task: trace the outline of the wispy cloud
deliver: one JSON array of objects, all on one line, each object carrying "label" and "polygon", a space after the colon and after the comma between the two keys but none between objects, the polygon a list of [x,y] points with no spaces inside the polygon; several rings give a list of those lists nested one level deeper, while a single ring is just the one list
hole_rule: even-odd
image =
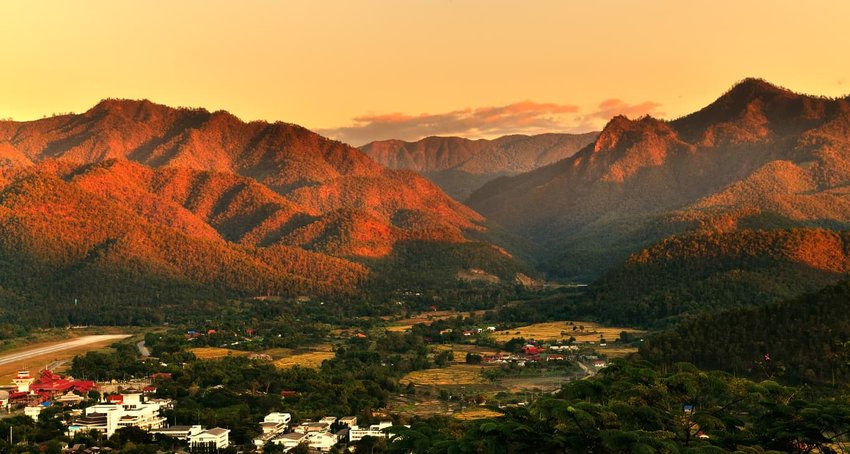
[{"label": "wispy cloud", "polygon": [[650,114],[658,116],[658,103],[648,102],[632,105],[618,99],[609,99],[599,104],[598,109],[582,115],[577,105],[525,101],[502,106],[463,109],[440,114],[425,114],[413,115],[399,113],[363,115],[353,119],[353,124],[349,126],[317,130],[322,134],[355,145],[361,145],[374,140],[387,139],[417,140],[423,137],[435,135],[456,135],[466,137],[491,137],[509,134],[531,134],[547,132],[583,132],[601,128],[608,119],[619,114],[634,117]]}]

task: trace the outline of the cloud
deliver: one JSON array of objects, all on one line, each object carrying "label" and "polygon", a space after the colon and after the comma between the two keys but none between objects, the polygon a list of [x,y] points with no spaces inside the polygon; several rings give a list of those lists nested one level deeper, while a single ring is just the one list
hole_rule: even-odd
[{"label": "cloud", "polygon": [[548,132],[584,132],[601,129],[605,122],[615,115],[636,117],[648,114],[659,115],[658,108],[660,104],[648,101],[643,103],[632,105],[618,99],[608,99],[599,104],[598,109],[581,116],[577,105],[525,101],[502,106],[471,108],[439,114],[425,114],[413,115],[399,113],[362,115],[353,119],[353,124],[348,126],[318,130],[319,133],[354,145],[361,145],[374,140],[389,139],[414,140],[433,135],[454,135],[471,138],[484,137],[494,137],[509,134],[534,134]]}]

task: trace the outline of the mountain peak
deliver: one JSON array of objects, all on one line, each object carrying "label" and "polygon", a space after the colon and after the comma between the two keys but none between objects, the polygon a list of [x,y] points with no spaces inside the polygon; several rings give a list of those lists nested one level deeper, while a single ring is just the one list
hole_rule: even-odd
[{"label": "mountain peak", "polygon": [[792,91],[780,87],[760,78],[751,78],[753,77],[742,80],[736,84],[725,94],[721,98],[730,98],[734,100],[745,101],[745,102],[766,97],[780,95],[795,95]]}]

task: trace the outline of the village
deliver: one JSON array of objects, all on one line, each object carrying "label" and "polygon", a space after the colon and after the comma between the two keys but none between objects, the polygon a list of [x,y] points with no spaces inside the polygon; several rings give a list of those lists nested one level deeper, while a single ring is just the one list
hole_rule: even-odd
[{"label": "village", "polygon": [[[101,383],[61,376],[45,368],[34,377],[28,370],[19,370],[8,390],[0,391],[0,405],[7,414],[21,413],[37,421],[42,412],[51,407],[70,408],[68,419],[62,421],[66,428],[66,435],[72,439],[76,433],[98,432],[109,438],[121,429],[134,428],[150,433],[154,438],[167,437],[185,442],[189,452],[217,452],[230,446],[230,429],[223,427],[208,428],[201,425],[169,425],[161,410],[173,408],[174,400],[154,397],[157,389],[153,382],[172,379],[169,373],[152,374],[147,380],[123,384],[132,386],[143,385],[139,388],[131,387],[124,388],[113,382]],[[267,445],[280,446],[285,453],[303,445],[311,452],[327,452],[336,446],[345,447],[366,437],[388,438],[387,429],[394,425],[390,420],[363,427],[358,426],[358,418],[354,416],[327,416],[315,421],[293,422],[290,413],[271,412],[258,422],[261,434],[253,439],[255,450],[261,453]],[[63,453],[86,453],[107,452],[111,449],[64,444]]]}]

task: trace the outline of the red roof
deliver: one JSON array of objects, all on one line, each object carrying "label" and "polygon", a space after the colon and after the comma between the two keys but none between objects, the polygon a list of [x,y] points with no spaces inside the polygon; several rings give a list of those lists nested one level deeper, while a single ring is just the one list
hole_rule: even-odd
[{"label": "red roof", "polygon": [[117,404],[123,403],[123,395],[118,394],[120,395],[112,395],[108,396],[108,401],[111,403],[119,403]]}]

